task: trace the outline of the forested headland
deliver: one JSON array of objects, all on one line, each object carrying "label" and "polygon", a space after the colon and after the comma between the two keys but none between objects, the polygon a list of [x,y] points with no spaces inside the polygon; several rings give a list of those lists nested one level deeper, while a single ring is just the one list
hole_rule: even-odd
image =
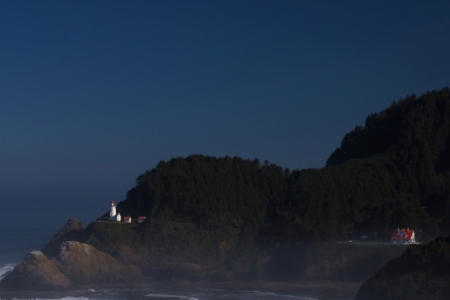
[{"label": "forested headland", "polygon": [[394,102],[383,111],[369,115],[363,126],[359,125],[345,135],[340,146],[329,156],[324,169],[287,170],[271,163],[226,156],[221,158],[199,155],[162,161],[154,168],[138,176],[135,186],[128,192],[126,200],[119,204],[118,210],[131,216],[146,215],[149,220],[185,222],[204,229],[235,229],[258,242],[266,244],[288,244],[313,241],[343,240],[359,234],[364,234],[388,237],[391,231],[398,227],[414,228],[422,240],[449,234],[450,200],[450,90],[446,88],[425,93],[419,97],[411,95]]},{"label": "forested headland", "polygon": [[134,223],[131,227],[113,226],[108,220],[108,213],[89,225],[78,240],[110,254],[121,261],[138,265],[144,274],[164,279],[173,278],[214,278],[223,279],[244,278],[286,280],[361,280],[369,278],[383,265],[403,252],[404,246],[377,248],[338,243],[364,235],[370,239],[389,240],[393,230],[399,227],[415,229],[417,240],[425,242],[450,233],[450,89],[444,88],[418,96],[411,95],[394,102],[383,111],[369,115],[363,126],[359,125],[345,135],[340,146],[329,157],[323,169],[287,170],[267,161],[251,160],[228,156],[219,158],[197,154],[159,162],[156,167],[138,176],[134,187],[128,191],[126,199],[118,204],[117,211],[134,219],[142,215],[148,217],[143,224]]}]

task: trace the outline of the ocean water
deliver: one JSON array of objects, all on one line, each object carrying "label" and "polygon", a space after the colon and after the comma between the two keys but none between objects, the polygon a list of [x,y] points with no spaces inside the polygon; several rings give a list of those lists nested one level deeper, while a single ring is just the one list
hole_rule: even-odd
[{"label": "ocean water", "polygon": [[[90,290],[88,295],[75,297],[70,295],[59,299],[70,300],[106,299],[117,300],[129,300],[133,299],[158,300],[215,300],[219,299],[226,300],[317,300],[316,298],[294,295],[288,295],[277,293],[247,290],[239,291],[233,291],[217,289],[178,290],[173,290],[161,289],[157,290],[153,289],[132,289],[124,290],[104,289],[102,290]],[[46,298],[35,298],[44,300]]]},{"label": "ocean water", "polygon": [[118,202],[126,198],[127,187],[85,187],[8,187],[0,186],[0,273],[23,260],[28,253],[34,250],[40,250],[67,222],[70,218],[75,217],[79,219],[85,227],[98,217],[108,211],[111,199]]},{"label": "ocean water", "polygon": [[[125,198],[127,187],[114,187],[0,187],[0,279],[7,272],[13,269],[15,265],[22,261],[29,252],[42,249],[57,231],[62,228],[70,218],[75,217],[79,219],[85,227],[101,215],[108,211],[111,199],[119,202]],[[86,295],[74,297],[69,296],[62,298],[67,300],[74,299],[78,300],[89,299],[118,299],[175,300],[210,300],[215,299],[232,300],[270,300],[298,299],[303,300],[314,299],[299,295],[288,295],[259,291],[244,290],[240,291],[232,291],[216,289],[173,290],[169,289],[136,289],[124,290],[105,289],[101,290],[90,290]]]},{"label": "ocean water", "polygon": [[293,295],[287,295],[268,292],[256,291],[231,291],[216,289],[180,290],[182,291],[159,289],[161,290],[143,289],[117,290],[106,290],[92,291],[92,294],[86,297],[67,297],[62,299],[77,299],[81,300],[88,299],[127,299],[164,300],[215,300],[219,299],[226,300],[303,300],[315,300],[317,299]]}]

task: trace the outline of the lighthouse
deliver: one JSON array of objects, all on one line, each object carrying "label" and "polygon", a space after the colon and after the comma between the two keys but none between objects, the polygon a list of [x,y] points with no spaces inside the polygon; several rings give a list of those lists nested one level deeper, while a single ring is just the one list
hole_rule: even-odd
[{"label": "lighthouse", "polygon": [[110,214],[110,221],[116,221],[117,219],[116,213],[116,209],[115,202],[113,201],[111,201]]}]

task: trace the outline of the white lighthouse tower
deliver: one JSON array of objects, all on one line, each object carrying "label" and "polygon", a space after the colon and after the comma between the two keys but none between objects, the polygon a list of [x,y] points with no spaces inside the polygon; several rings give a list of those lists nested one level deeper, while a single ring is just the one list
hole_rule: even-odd
[{"label": "white lighthouse tower", "polygon": [[116,213],[116,209],[115,202],[113,201],[111,201],[110,216],[110,221],[115,221],[117,220]]}]

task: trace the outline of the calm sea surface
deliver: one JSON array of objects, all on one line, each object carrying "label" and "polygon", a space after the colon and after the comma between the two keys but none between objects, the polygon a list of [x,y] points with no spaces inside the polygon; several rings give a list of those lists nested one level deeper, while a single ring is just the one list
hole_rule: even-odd
[{"label": "calm sea surface", "polygon": [[[29,252],[35,250],[40,250],[58,230],[62,228],[70,218],[76,217],[86,226],[92,221],[109,210],[109,204],[112,199],[118,202],[124,199],[128,188],[122,187],[67,187],[63,188],[39,187],[28,188],[14,187],[0,187],[0,277],[24,259]],[[306,297],[257,291],[233,291],[210,289],[188,290],[160,290],[146,289],[118,290],[106,289],[96,291],[92,290],[90,294],[85,297],[67,297],[63,299],[130,299],[163,300],[211,300],[215,299],[232,300],[254,300],[313,299]]]}]

